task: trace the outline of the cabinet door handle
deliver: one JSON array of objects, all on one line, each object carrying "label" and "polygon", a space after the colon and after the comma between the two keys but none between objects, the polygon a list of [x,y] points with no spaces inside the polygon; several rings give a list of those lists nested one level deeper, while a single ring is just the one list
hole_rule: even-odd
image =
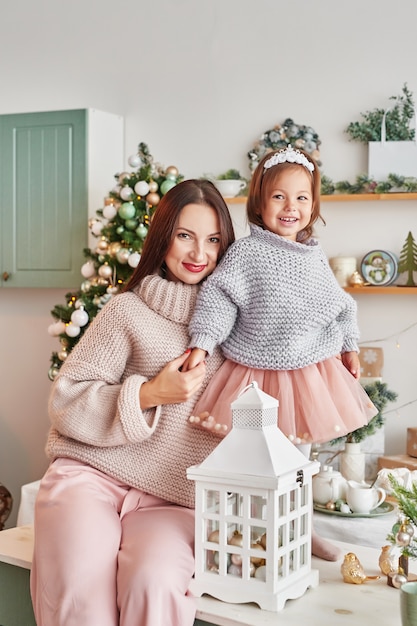
[{"label": "cabinet door handle", "polygon": [[3,271],[2,277],[3,281],[7,282],[10,277],[10,275],[6,270],[4,273]]}]

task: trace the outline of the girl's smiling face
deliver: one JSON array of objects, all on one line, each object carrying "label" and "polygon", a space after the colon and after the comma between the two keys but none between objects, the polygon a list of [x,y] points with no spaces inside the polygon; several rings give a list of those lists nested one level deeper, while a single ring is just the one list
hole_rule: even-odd
[{"label": "girl's smiling face", "polygon": [[300,164],[284,171],[276,177],[269,190],[264,204],[261,211],[261,216],[265,228],[276,234],[291,240],[296,241],[298,233],[304,229],[310,222],[313,207],[312,180],[310,172]]},{"label": "girl's smiling face", "polygon": [[166,269],[166,278],[176,282],[180,281],[189,284],[198,284],[216,268],[220,247],[220,223],[216,211],[210,206],[199,204],[188,204],[181,210],[177,226],[174,231],[172,241],[165,258]]}]

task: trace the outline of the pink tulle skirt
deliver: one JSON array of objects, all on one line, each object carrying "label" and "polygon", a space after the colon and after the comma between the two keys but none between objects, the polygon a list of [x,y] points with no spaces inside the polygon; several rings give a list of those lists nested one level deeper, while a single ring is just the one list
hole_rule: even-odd
[{"label": "pink tulle skirt", "polygon": [[278,416],[278,426],[282,432],[292,440],[298,442],[322,443],[345,435],[365,425],[376,414],[377,410],[360,384],[344,366],[339,358],[333,357],[325,361],[296,370],[262,370],[245,367],[227,359],[214,376],[198,401],[189,420],[192,426],[209,430],[220,437],[225,435],[232,428],[232,419],[231,404],[245,387],[254,381],[258,383],[259,388],[279,401]]}]

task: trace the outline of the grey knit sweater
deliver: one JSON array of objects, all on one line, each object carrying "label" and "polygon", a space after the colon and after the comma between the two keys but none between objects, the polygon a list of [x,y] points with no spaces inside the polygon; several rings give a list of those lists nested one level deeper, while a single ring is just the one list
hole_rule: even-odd
[{"label": "grey knit sweater", "polygon": [[201,463],[217,445],[218,439],[211,435],[190,427],[187,421],[196,401],[223,360],[219,349],[207,365],[207,376],[201,389],[187,403],[166,405],[142,411],[139,404],[139,392],[141,384],[155,376],[165,364],[183,353],[189,343],[188,326],[195,303],[198,287],[167,281],[155,275],[145,278],[137,289],[117,296],[108,303],[96,317],[80,341],[72,351],[54,382],[49,400],[49,411],[52,424],[47,443],[47,453],[50,459],[65,457],[80,460],[125,483],[178,504],[190,507],[194,506],[194,483],[186,478],[186,467]]},{"label": "grey knit sweater", "polygon": [[201,348],[211,354],[215,346],[220,345],[226,357],[241,364],[258,369],[291,370],[301,368],[346,351],[358,351],[359,332],[356,319],[356,302],[338,284],[319,244],[312,238],[303,244],[286,239],[252,224],[251,235],[233,243],[213,274],[209,276],[201,289],[190,325],[191,346]]}]

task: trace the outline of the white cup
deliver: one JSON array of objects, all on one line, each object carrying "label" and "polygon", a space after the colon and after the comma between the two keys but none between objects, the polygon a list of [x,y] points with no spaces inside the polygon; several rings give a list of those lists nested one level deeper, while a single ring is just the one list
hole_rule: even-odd
[{"label": "white cup", "polygon": [[386,492],[381,487],[372,487],[367,484],[349,480],[347,490],[347,504],[353,513],[368,514],[382,504],[386,497]]},{"label": "white cup", "polygon": [[242,180],[233,179],[229,179],[221,180],[217,179],[212,181],[216,187],[219,191],[224,197],[233,197],[237,196],[240,191],[246,186],[246,182]]}]

